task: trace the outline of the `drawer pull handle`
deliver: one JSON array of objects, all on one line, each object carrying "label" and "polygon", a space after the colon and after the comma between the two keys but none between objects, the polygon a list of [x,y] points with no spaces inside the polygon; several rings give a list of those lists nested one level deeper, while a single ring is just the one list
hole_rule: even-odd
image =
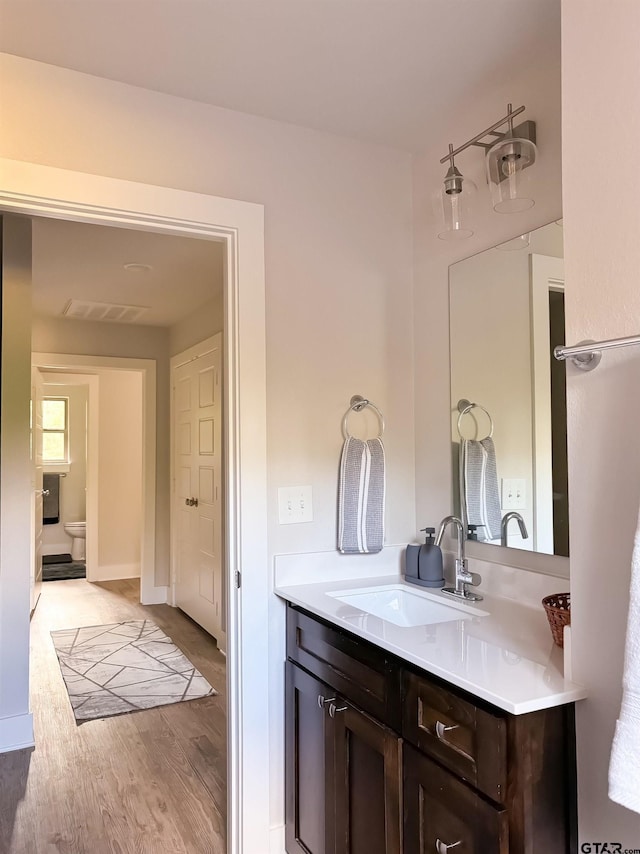
[{"label": "drawer pull handle", "polygon": [[327,699],[322,695],[318,695],[317,702],[320,709],[324,709],[324,706],[335,701],[336,699],[335,697]]},{"label": "drawer pull handle", "polygon": [[335,703],[331,702],[329,706],[329,717],[334,718],[336,713],[342,712],[346,711],[348,707],[345,705],[341,707],[336,707]]},{"label": "drawer pull handle", "polygon": [[462,841],[460,840],[454,843],[447,844],[443,842],[438,838],[435,843],[435,847],[437,854],[446,854],[451,850],[462,844]]},{"label": "drawer pull handle", "polygon": [[459,727],[456,725],[450,725],[448,726],[438,720],[435,725],[435,729],[436,735],[438,739],[446,741],[445,737],[445,733],[449,731],[457,729]]}]

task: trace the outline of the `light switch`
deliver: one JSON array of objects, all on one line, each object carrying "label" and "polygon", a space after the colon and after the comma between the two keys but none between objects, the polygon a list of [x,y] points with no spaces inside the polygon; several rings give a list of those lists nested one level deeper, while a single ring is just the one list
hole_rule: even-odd
[{"label": "light switch", "polygon": [[278,488],[278,498],[279,520],[279,524],[289,524],[307,522],[313,521],[312,495],[312,487],[308,484],[307,486],[285,487]]},{"label": "light switch", "polygon": [[527,505],[526,484],[526,479],[522,478],[502,478],[502,497],[501,502],[503,510],[519,510],[526,509]]}]

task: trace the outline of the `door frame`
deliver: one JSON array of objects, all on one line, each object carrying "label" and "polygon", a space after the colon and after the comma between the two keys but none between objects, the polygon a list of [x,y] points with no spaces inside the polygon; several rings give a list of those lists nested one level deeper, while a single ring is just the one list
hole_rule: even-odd
[{"label": "door frame", "polygon": [[32,363],[43,370],[72,369],[75,373],[58,375],[66,381],[68,376],[71,384],[86,384],[88,388],[87,469],[87,506],[86,511],[87,533],[86,545],[87,553],[87,581],[98,581],[99,553],[98,480],[99,454],[99,376],[106,371],[129,371],[139,373],[142,378],[142,514],[140,536],[140,600],[142,604],[161,604],[166,602],[167,586],[155,585],[156,489],[156,360],[69,354],[60,354],[33,352]]},{"label": "door frame", "polygon": [[[67,373],[57,374],[61,385],[80,386],[87,386],[87,426],[86,483],[86,569],[88,581],[94,581],[95,571],[98,565],[99,546],[98,503],[97,487],[98,481],[99,405],[99,378],[97,374]],[[42,371],[69,366],[76,370],[75,363],[63,364],[60,360],[75,358],[63,355],[32,352],[32,366]],[[45,385],[55,385],[55,383],[45,381]]]},{"label": "door frame", "polygon": [[[32,583],[31,592],[30,613],[32,618],[38,603],[42,584],[42,544],[44,524],[43,517],[44,492],[42,454],[42,441],[43,391],[44,385],[42,375],[36,366],[32,364],[31,369],[30,443],[32,467],[32,519],[31,546],[32,552],[31,563]],[[38,538],[40,542],[40,551],[38,554]]]},{"label": "door frame", "polygon": [[[225,276],[224,401],[228,610],[227,618],[228,758],[228,834],[230,854],[262,854],[269,849],[269,738],[269,717],[264,711],[268,695],[268,616],[269,602],[267,532],[265,290],[264,259],[264,210],[262,205],[62,169],[0,157],[0,210],[28,216],[41,216],[224,241]],[[24,638],[28,642],[29,613],[26,609]]]},{"label": "door frame", "polygon": [[530,304],[532,352],[531,356],[532,372],[533,495],[533,546],[535,550],[553,555],[554,551],[551,408],[551,355],[549,321],[549,290],[564,291],[564,262],[562,258],[535,253],[530,253]]}]

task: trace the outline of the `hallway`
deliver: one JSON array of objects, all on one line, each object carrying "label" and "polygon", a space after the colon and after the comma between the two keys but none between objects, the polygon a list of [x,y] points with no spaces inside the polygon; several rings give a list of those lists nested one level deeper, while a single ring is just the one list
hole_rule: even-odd
[{"label": "hallway", "polygon": [[[210,637],[179,611],[166,605],[145,607],[139,604],[139,582],[131,580],[90,584],[82,579],[45,583],[32,623],[31,644],[31,699],[37,748],[0,755],[0,851],[4,854],[182,854],[224,854],[226,847],[226,716],[225,661]],[[51,630],[143,618],[152,619],[182,650],[218,692],[216,696],[89,722],[76,726],[50,636]]]}]

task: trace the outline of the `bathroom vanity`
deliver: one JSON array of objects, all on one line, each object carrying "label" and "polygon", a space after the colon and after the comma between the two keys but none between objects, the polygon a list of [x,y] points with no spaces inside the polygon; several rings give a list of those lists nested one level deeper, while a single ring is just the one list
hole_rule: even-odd
[{"label": "bathroom vanity", "polygon": [[[288,854],[447,854],[562,854],[576,851],[574,701],[584,696],[583,690],[562,677],[560,659],[541,630],[537,612],[489,597],[476,608],[444,605],[437,594],[416,594],[397,577],[292,586],[276,590],[287,602],[286,719],[286,846]],[[435,621],[418,626],[420,601],[425,603],[424,619]],[[533,650],[536,642],[547,648],[543,657]]]}]

